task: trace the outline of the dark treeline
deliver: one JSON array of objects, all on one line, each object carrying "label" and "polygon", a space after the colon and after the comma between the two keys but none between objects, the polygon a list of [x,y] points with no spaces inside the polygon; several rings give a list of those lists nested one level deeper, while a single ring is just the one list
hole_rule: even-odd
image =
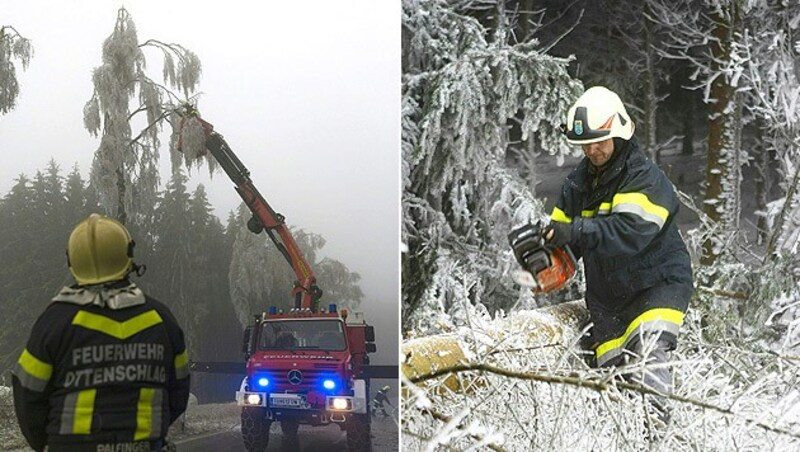
[{"label": "dark treeline", "polygon": [[[146,265],[146,274],[130,278],[148,293],[168,305],[185,330],[191,361],[241,361],[242,324],[230,299],[231,263],[236,236],[249,215],[231,213],[225,226],[214,214],[202,184],[191,193],[187,188],[188,177],[178,170],[159,194],[157,203],[128,219],[127,226],[136,240],[134,261]],[[18,357],[34,321],[62,286],[74,283],[67,267],[66,248],[69,235],[74,225],[93,212],[105,213],[98,203],[96,192],[75,166],[66,176],[52,159],[46,169],[38,171],[32,178],[23,174],[18,177],[9,192],[0,198],[0,338],[0,371],[8,385],[8,374]],[[254,294],[250,309],[265,309],[270,305],[288,307],[292,271],[284,261],[256,272],[254,278],[266,273],[276,285],[285,284],[260,295]],[[230,399],[238,384],[238,377],[194,373],[193,390],[201,401]],[[326,257],[320,263],[323,276],[328,273],[351,275],[351,279],[331,288],[329,293],[350,292],[357,301],[363,295],[357,285],[357,274],[348,272],[325,272],[327,266],[343,264]],[[299,246],[310,249],[304,237],[314,237],[316,248],[325,243],[319,236],[298,231]],[[267,248],[260,253],[278,254]],[[253,241],[258,246],[268,248],[263,242]]]}]

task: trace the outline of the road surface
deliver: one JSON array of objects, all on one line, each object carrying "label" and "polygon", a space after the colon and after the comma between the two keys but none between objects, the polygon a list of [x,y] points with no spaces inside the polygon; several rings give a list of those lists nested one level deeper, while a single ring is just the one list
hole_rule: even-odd
[{"label": "road surface", "polygon": [[[300,426],[299,433],[302,452],[315,452],[319,451],[334,452],[347,452],[346,433],[334,425],[318,427]],[[234,430],[212,434],[208,434],[182,440],[176,443],[179,452],[216,452],[220,451],[245,452],[241,437],[240,428]],[[394,452],[399,450],[398,443],[398,427],[395,421],[390,417],[375,416],[372,423],[372,443],[374,452]],[[268,449],[269,452],[281,450],[281,433],[279,423],[273,423],[271,430],[271,436]]]}]

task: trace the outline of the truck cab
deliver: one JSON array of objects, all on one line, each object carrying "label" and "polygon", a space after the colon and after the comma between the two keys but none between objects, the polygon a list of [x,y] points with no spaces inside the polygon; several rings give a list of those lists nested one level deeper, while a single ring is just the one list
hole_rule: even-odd
[{"label": "truck cab", "polygon": [[247,358],[246,376],[236,394],[236,403],[242,407],[242,431],[248,451],[264,450],[269,441],[269,425],[275,421],[280,421],[285,436],[296,436],[298,424],[327,425],[332,423],[347,431],[347,440],[350,450],[369,450],[370,422],[368,398],[368,380],[364,375],[363,368],[369,361],[368,354],[375,351],[373,327],[366,324],[361,313],[338,312],[335,305],[330,305],[328,310],[315,311],[296,309],[283,313],[274,308],[256,318],[254,324],[245,331],[243,350]]}]

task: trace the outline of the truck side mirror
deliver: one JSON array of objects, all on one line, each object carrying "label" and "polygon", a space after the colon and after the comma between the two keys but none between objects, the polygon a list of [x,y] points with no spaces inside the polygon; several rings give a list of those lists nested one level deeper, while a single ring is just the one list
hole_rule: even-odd
[{"label": "truck side mirror", "polygon": [[242,348],[242,352],[245,356],[245,360],[249,359],[249,358],[252,353],[251,339],[252,335],[253,327],[248,325],[244,331],[243,335]]},{"label": "truck side mirror", "polygon": [[372,353],[376,352],[376,345],[377,344],[369,342],[371,343],[366,343],[366,352],[368,353]]},{"label": "truck side mirror", "polygon": [[373,342],[375,341],[375,337],[374,328],[373,326],[367,325],[365,328],[365,341],[369,342]]}]

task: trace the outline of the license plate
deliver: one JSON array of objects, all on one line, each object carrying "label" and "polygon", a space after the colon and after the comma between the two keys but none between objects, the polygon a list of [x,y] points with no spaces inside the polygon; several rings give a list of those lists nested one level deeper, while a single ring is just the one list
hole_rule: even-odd
[{"label": "license plate", "polygon": [[291,408],[304,408],[306,404],[305,397],[300,395],[292,394],[282,394],[278,395],[270,395],[270,407]]}]

